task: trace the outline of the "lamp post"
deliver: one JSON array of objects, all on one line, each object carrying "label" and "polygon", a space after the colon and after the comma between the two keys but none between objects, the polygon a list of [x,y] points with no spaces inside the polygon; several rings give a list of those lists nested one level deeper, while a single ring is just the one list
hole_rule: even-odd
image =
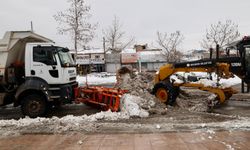
[{"label": "lamp post", "polygon": [[139,68],[139,72],[141,72],[141,53],[140,52],[136,52],[138,53],[137,57],[138,55],[138,60]]}]

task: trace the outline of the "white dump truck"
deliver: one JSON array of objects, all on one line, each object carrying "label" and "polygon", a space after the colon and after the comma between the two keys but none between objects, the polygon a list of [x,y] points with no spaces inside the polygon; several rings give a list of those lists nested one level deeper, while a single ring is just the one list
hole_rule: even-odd
[{"label": "white dump truck", "polygon": [[51,107],[65,103],[70,103],[74,98],[74,94],[73,89],[78,86],[76,80],[76,69],[72,58],[67,48],[55,46],[53,41],[30,31],[10,31],[5,33],[3,39],[0,39],[0,106],[7,105],[13,103],[13,107],[21,106],[22,113],[27,116],[34,117],[46,115],[48,111]]}]

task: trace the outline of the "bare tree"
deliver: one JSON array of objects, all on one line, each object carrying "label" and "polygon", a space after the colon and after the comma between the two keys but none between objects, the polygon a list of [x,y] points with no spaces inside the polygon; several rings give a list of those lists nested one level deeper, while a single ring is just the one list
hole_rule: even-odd
[{"label": "bare tree", "polygon": [[62,34],[70,33],[74,42],[74,48],[77,55],[78,46],[82,46],[84,48],[88,42],[92,40],[94,36],[94,29],[95,31],[97,25],[89,23],[89,19],[92,15],[88,12],[90,11],[90,6],[86,4],[85,0],[67,0],[70,4],[70,6],[67,10],[59,12],[55,15],[54,16],[55,20],[59,23],[58,31]]},{"label": "bare tree", "polygon": [[178,50],[178,46],[183,42],[184,38],[180,31],[176,31],[176,32],[168,34],[166,33],[157,32],[157,41],[156,41],[161,48],[162,48],[162,52],[163,54],[166,58],[168,62],[175,62],[180,61],[181,57],[182,57],[182,53]]},{"label": "bare tree", "polygon": [[117,17],[115,16],[113,20],[111,25],[103,31],[105,41],[107,44],[105,52],[111,51],[109,52],[114,53],[119,53],[124,49],[129,46],[134,42],[134,38],[130,38],[129,40],[125,42],[124,37],[125,37],[125,33],[126,32],[122,31],[122,25]]},{"label": "bare tree", "polygon": [[238,25],[237,25],[230,20],[226,20],[225,22],[218,21],[218,23],[210,25],[210,29],[208,30],[207,28],[205,38],[202,40],[201,45],[203,48],[207,49],[211,48],[215,48],[218,43],[221,46],[219,47],[223,47],[228,44],[232,42],[237,39],[240,35],[239,31],[238,30]]}]

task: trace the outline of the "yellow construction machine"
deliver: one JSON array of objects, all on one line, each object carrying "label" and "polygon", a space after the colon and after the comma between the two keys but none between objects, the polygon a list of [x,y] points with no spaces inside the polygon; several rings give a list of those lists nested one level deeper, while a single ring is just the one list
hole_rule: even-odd
[{"label": "yellow construction machine", "polygon": [[217,74],[217,81],[218,81],[222,78],[227,79],[236,75],[241,78],[244,83],[249,84],[250,82],[250,37],[244,37],[242,40],[236,41],[228,45],[228,47],[223,51],[225,51],[224,55],[219,55],[222,53],[218,44],[216,47],[216,58],[212,58],[212,51],[210,51],[210,58],[198,60],[196,61],[167,64],[161,67],[159,71],[155,74],[155,84],[152,93],[161,101],[169,105],[174,105],[175,101],[179,94],[179,87],[190,87],[195,88],[213,93],[217,96],[216,98],[219,103],[223,103],[233,95],[237,92],[230,87],[226,88],[219,86],[219,81],[216,86],[207,86],[200,82],[190,82],[186,81],[182,83],[176,83],[171,80],[171,76],[176,73],[181,72],[188,72],[186,73],[195,72],[200,72],[213,73]]}]

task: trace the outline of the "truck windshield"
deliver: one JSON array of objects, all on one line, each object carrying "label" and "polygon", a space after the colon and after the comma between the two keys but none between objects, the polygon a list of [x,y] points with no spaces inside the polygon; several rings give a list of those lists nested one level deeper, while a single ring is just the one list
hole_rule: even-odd
[{"label": "truck windshield", "polygon": [[75,64],[71,55],[69,52],[69,50],[64,48],[59,47],[57,48],[59,57],[61,62],[61,65],[64,67],[70,67],[75,66]]}]

